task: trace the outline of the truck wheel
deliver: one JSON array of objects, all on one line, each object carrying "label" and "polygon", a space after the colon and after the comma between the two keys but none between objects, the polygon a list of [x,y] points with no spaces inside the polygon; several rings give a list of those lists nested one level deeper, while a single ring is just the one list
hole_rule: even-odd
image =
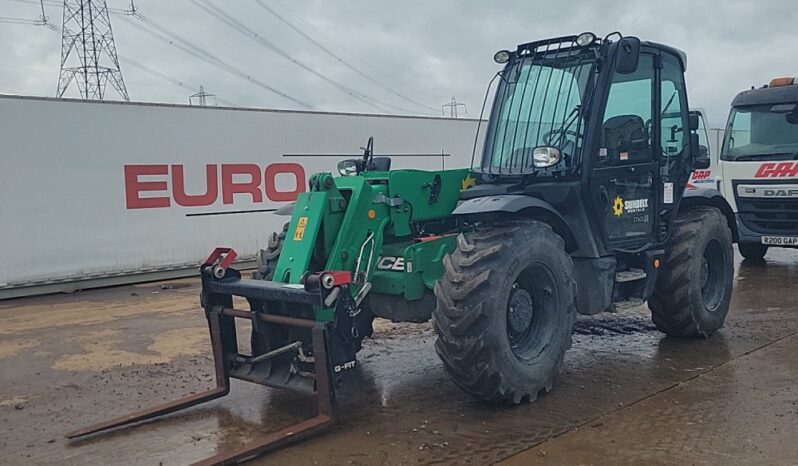
[{"label": "truck wheel", "polygon": [[732,235],[725,217],[717,208],[699,207],[679,215],[674,223],[672,234],[667,244],[664,262],[658,273],[655,290],[648,303],[652,313],[652,320],[659,330],[670,336],[683,337],[707,337],[722,327],[729,308],[734,270],[733,259]]},{"label": "truck wheel", "polygon": [[486,401],[519,403],[523,400],[534,401],[541,390],[549,391],[561,366],[565,352],[571,346],[571,334],[576,315],[572,258],[564,251],[564,241],[547,224],[536,221],[524,221],[459,235],[456,250],[444,258],[444,276],[435,285],[437,305],[433,315],[433,323],[438,336],[435,348],[447,371],[462,389]]},{"label": "truck wheel", "polygon": [[764,260],[764,258],[769,246],[756,243],[738,243],[738,248],[741,255],[747,260],[754,262],[760,262]]}]

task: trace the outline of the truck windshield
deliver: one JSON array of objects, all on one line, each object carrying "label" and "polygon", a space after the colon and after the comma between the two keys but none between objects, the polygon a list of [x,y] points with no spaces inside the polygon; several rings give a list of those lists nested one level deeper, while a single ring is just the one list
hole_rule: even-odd
[{"label": "truck windshield", "polygon": [[496,94],[492,110],[480,170],[484,172],[500,174],[527,174],[535,171],[532,156],[534,147],[546,146],[558,148],[567,164],[573,164],[583,144],[583,102],[593,79],[594,51],[583,49],[559,57],[555,54],[520,59],[504,70]]},{"label": "truck windshield", "polygon": [[725,160],[789,160],[798,159],[798,103],[773,104],[757,105],[733,108],[731,112],[725,133],[721,158]]}]

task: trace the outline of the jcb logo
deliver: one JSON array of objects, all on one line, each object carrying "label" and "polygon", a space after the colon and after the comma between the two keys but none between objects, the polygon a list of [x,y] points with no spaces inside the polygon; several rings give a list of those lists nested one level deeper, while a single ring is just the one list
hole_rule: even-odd
[{"label": "jcb logo", "polygon": [[403,257],[384,256],[379,258],[377,264],[377,269],[382,270],[405,271],[405,262]]}]

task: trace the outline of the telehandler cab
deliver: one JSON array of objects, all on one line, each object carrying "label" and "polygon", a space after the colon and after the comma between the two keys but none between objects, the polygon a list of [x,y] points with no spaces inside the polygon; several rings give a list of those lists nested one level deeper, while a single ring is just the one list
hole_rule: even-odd
[{"label": "telehandler cab", "polygon": [[[698,153],[697,116],[690,115],[684,78],[686,55],[671,47],[613,33],[601,39],[590,33],[523,43],[514,51],[500,50],[493,59],[504,66],[491,83],[497,83],[481,155],[470,169],[432,171],[390,170],[390,159],[374,157],[371,140],[362,159],[341,161],[339,178],[323,172],[310,177],[309,191],[299,195],[283,232],[272,234],[253,277],[247,280],[231,266],[236,252],[219,247],[201,267],[201,302],[209,323],[217,381],[213,390],[70,433],[77,437],[149,419],[228,394],[230,377],[317,394],[319,416],[206,460],[201,464],[224,464],[241,461],[318,430],[332,421],[335,390],[355,367],[362,340],[371,334],[375,315],[395,321],[421,322],[432,319],[438,338],[434,346],[452,380],[465,391],[485,401],[515,403],[534,400],[540,392],[550,390],[563,361],[577,313],[590,315],[606,311],[621,301],[648,301],[656,327],[676,337],[707,337],[723,326],[731,295],[733,267],[731,221],[716,208],[685,196],[685,186]],[[250,354],[240,354],[234,322],[235,318],[251,319]],[[247,298],[249,309],[234,309],[233,295]]]}]

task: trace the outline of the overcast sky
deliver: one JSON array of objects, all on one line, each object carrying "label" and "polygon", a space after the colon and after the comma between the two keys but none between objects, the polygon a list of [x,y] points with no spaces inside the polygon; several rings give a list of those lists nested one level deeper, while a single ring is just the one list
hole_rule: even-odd
[{"label": "overcast sky", "polygon": [[[722,126],[731,98],[741,90],[768,82],[772,77],[798,75],[798,10],[796,0],[648,1],[616,0],[610,2],[586,1],[428,1],[212,0],[215,5],[259,35],[261,43],[234,29],[198,6],[202,0],[135,0],[138,12],[269,86],[316,109],[332,111],[379,112],[439,113],[452,96],[465,103],[469,114],[477,117],[488,81],[498,69],[492,58],[494,51],[541,38],[590,31],[602,35],[615,30],[644,39],[671,44],[688,54],[688,86],[691,106],[707,108],[711,126]],[[122,69],[131,100],[185,103],[199,84],[219,97],[219,104],[274,108],[302,108],[299,104],[224,71],[153,36],[142,20],[113,13],[111,19]],[[0,93],[54,96],[57,84],[60,54],[60,33],[35,25],[0,23]],[[38,0],[0,0],[0,18],[39,18]],[[261,2],[338,57],[331,56],[257,3]],[[52,22],[61,26],[61,9],[55,0],[47,0],[45,7]],[[264,40],[288,54],[290,58],[326,77],[327,81],[263,45]],[[185,88],[135,67],[136,62],[182,83]],[[108,0],[109,8],[127,9],[129,0]],[[105,98],[119,99],[110,87]],[[78,96],[75,86],[66,95]]]}]

